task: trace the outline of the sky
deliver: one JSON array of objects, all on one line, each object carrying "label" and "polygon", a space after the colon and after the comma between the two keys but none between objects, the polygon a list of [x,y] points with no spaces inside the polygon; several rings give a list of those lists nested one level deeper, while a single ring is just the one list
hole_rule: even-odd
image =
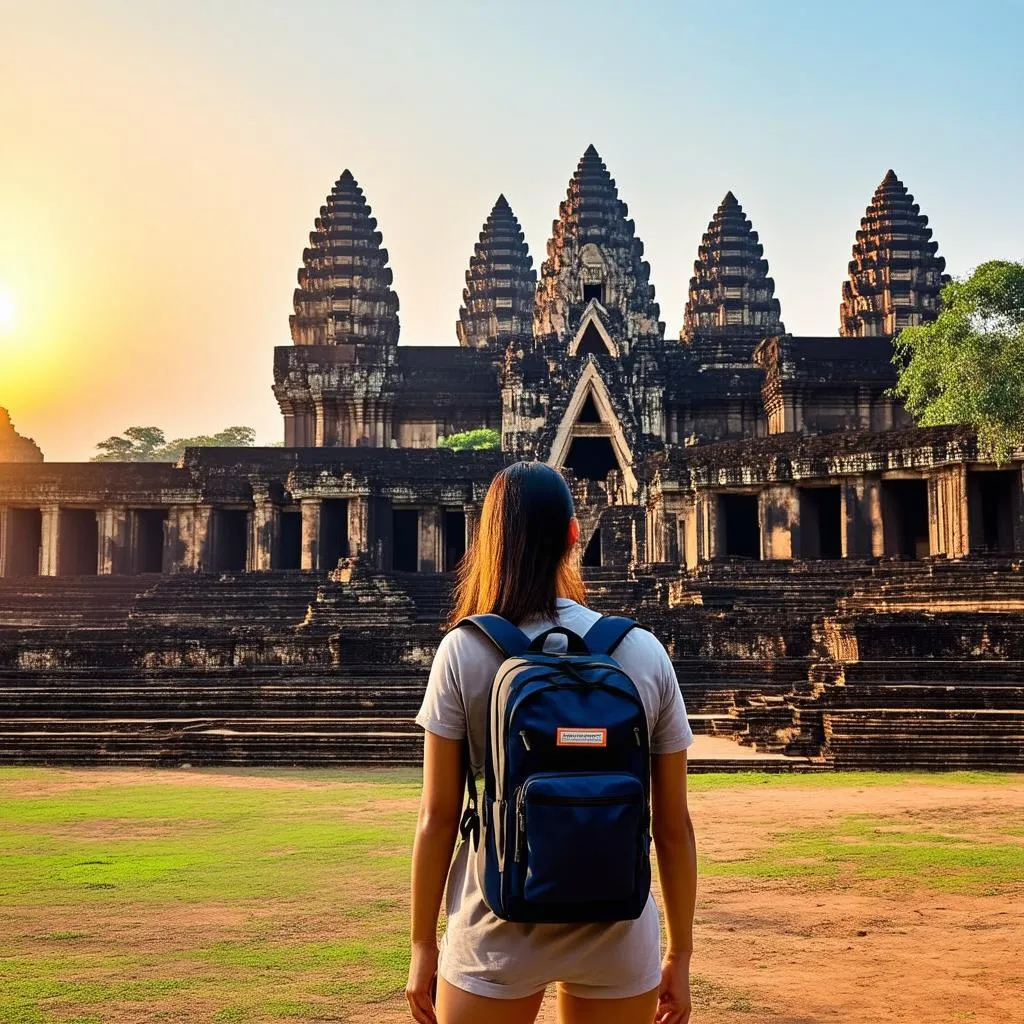
[{"label": "sky", "polygon": [[858,221],[889,166],[896,170],[929,218],[949,271],[959,276],[989,258],[1024,259],[1024,0],[888,3],[595,0],[387,0],[173,0],[0,0],[0,403],[52,461],[86,459],[98,441],[133,425],[158,425],[171,437],[211,433],[233,424],[254,426],[260,442],[280,441],[283,424],[271,392],[273,347],[290,343],[288,319],[297,270],[319,207],[343,168],[351,168],[378,220],[394,273],[404,344],[453,344],[466,267],[479,231],[498,193],[504,192],[522,225],[538,269],[569,178],[589,142],[600,150],[643,240],[668,337],[677,337],[699,239],[727,189],[734,191],[761,237],[789,332],[836,334],[841,287]]}]

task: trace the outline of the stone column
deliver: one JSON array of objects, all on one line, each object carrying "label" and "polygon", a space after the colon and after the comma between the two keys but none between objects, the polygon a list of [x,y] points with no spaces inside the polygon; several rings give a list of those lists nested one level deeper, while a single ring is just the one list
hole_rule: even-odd
[{"label": "stone column", "polygon": [[39,571],[40,575],[54,576],[58,574],[60,530],[60,509],[58,505],[46,505],[41,507],[42,531],[42,536]]},{"label": "stone column", "polygon": [[10,521],[9,508],[5,505],[0,505],[0,579],[8,576],[10,559],[9,550],[11,545],[10,532]]},{"label": "stone column", "polygon": [[439,507],[432,505],[419,509],[419,571],[424,573],[437,572],[441,567],[442,562],[441,553],[442,533],[441,524],[441,511]]},{"label": "stone column", "polygon": [[370,518],[369,499],[365,496],[354,496],[347,499],[348,514],[347,525],[348,547],[350,556],[364,556],[372,554],[372,540],[370,526]]},{"label": "stone column", "polygon": [[246,566],[247,571],[268,571],[277,567],[279,558],[280,512],[275,504],[266,497],[261,498],[257,497],[250,518],[250,527]]},{"label": "stone column", "polygon": [[958,465],[939,471],[928,478],[929,528],[929,549],[932,554],[944,554],[951,559],[965,556],[970,550],[967,474],[965,465]]},{"label": "stone column", "polygon": [[189,561],[191,549],[191,537],[193,530],[193,507],[185,505],[169,507],[164,541],[163,562],[165,572],[172,573],[191,570],[195,567]]},{"label": "stone column", "polygon": [[695,569],[698,564],[698,520],[695,507],[691,506],[681,520],[680,528],[681,538],[679,545],[682,549],[679,553],[681,563],[689,570]]},{"label": "stone column", "polygon": [[799,555],[799,534],[800,524],[798,492],[792,485],[776,485],[761,491],[759,509],[763,558],[768,559],[791,559]]},{"label": "stone column", "polygon": [[465,535],[466,551],[470,550],[476,539],[479,530],[481,509],[476,504],[468,504],[464,506],[466,537]]},{"label": "stone column", "polygon": [[322,447],[326,445],[325,407],[322,399],[316,399],[314,405],[315,429],[315,435],[313,441],[314,447]]},{"label": "stone column", "polygon": [[1014,487],[1012,507],[1013,521],[1013,537],[1014,551],[1019,552],[1024,551],[1024,465],[1017,470]]},{"label": "stone column", "polygon": [[865,507],[863,517],[870,539],[870,554],[874,557],[883,557],[885,553],[885,527],[882,506],[882,497],[881,480],[877,478],[866,478],[863,485],[864,489],[863,500]]},{"label": "stone column", "polygon": [[211,523],[213,508],[208,505],[197,505],[192,507],[191,522],[191,530],[184,538],[185,544],[184,563],[187,568],[196,571],[208,571],[212,564],[212,555],[211,546],[214,539],[212,535]]},{"label": "stone column", "polygon": [[319,568],[319,540],[320,534],[321,500],[313,498],[303,498],[300,502],[300,509],[302,521],[301,536],[301,569],[306,570],[315,570]]},{"label": "stone column", "polygon": [[132,540],[127,509],[123,506],[105,506],[97,513],[98,529],[98,556],[97,573],[101,575],[130,573],[132,565]]},{"label": "stone column", "polygon": [[697,496],[697,521],[698,540],[697,559],[699,563],[710,560],[718,555],[718,507],[717,494],[705,492]]}]

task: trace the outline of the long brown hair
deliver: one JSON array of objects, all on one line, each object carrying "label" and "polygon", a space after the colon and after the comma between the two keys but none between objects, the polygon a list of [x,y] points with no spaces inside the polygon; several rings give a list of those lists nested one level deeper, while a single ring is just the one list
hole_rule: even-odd
[{"label": "long brown hair", "polygon": [[555,618],[557,598],[564,597],[583,603],[587,593],[577,565],[576,553],[568,545],[569,524],[575,513],[572,496],[561,474],[540,462],[517,462],[497,473],[486,494],[477,535],[460,565],[453,612],[449,627],[467,615],[495,612],[516,624],[533,615]]}]

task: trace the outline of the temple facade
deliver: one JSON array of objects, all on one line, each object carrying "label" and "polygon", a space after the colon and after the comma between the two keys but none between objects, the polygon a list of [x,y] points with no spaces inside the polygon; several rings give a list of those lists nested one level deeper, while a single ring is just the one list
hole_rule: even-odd
[{"label": "temple facade", "polygon": [[[962,556],[976,551],[1024,551],[1023,454],[1001,467],[983,458],[970,431],[957,428],[916,429],[891,393],[893,333],[936,316],[945,268],[920,207],[891,170],[878,186],[856,235],[840,305],[840,334],[830,338],[788,334],[761,240],[736,196],[727,191],[699,243],[679,338],[667,338],[642,241],[606,164],[590,145],[570,178],[538,271],[510,202],[500,194],[472,247],[452,346],[400,344],[399,304],[383,234],[354,175],[342,172],[315,219],[294,292],[290,343],[274,351],[273,390],[284,420],[284,449],[194,449],[177,465],[49,464],[0,417],[0,576],[328,570],[353,555],[386,572],[436,572],[453,570],[471,540],[482,497],[497,468],[518,458],[542,460],[565,473],[577,497],[587,566],[662,564],[691,568],[725,557],[753,559]],[[441,437],[481,426],[501,432],[501,451],[458,454],[437,447]]]}]

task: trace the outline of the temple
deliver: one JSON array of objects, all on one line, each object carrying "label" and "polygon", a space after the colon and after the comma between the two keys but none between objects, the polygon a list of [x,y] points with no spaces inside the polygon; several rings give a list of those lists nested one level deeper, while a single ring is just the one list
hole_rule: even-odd
[{"label": "temple", "polygon": [[[679,337],[668,337],[637,228],[600,153],[590,145],[571,176],[538,271],[510,202],[500,194],[472,245],[451,346],[400,342],[399,304],[383,234],[354,175],[344,170],[321,208],[300,263],[288,343],[273,353],[273,391],[283,418],[284,448],[190,449],[178,464],[50,464],[0,416],[0,694],[0,759],[322,763],[414,760],[418,747],[410,721],[448,602],[453,573],[474,535],[484,494],[495,472],[514,459],[540,459],[564,473],[577,499],[583,567],[595,606],[639,615],[667,641],[698,732],[749,747],[770,767],[881,764],[1016,766],[1024,754],[1024,602],[1019,569],[1024,548],[1024,452],[997,466],[966,427],[916,428],[893,394],[892,336],[937,315],[945,265],[917,203],[891,170],[878,186],[855,237],[835,337],[805,337],[787,332],[762,241],[736,196],[727,191],[698,245]],[[482,426],[500,432],[501,450],[459,453],[437,445],[445,436]]]}]

